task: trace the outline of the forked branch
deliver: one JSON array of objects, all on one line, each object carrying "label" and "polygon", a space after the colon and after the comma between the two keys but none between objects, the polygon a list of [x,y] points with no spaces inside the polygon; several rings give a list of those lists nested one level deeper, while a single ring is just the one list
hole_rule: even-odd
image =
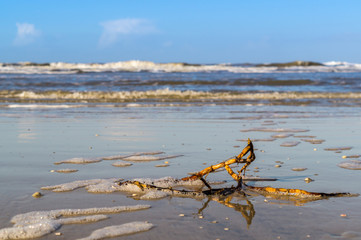
[{"label": "forked branch", "polygon": [[[246,168],[256,159],[254,152],[253,145],[250,139],[248,139],[248,143],[247,145],[238,156],[235,157],[227,160],[215,165],[211,165],[211,166],[204,169],[188,177],[183,178],[181,179],[185,181],[192,180],[196,180],[200,179],[204,182],[206,183],[203,177],[216,170],[224,167],[227,171],[236,181],[240,181],[242,177],[242,172],[245,172]],[[238,173],[239,174],[234,173],[232,169],[228,166],[233,164],[235,163],[245,163],[245,164]],[[248,157],[245,160],[243,157],[248,154],[249,153]]]}]

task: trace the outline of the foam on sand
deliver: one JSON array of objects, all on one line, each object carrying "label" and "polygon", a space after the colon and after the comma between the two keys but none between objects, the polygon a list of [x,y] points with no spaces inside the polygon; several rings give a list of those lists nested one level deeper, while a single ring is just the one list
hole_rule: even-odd
[{"label": "foam on sand", "polygon": [[154,151],[152,152],[139,152],[131,154],[125,155],[115,155],[111,156],[103,157],[100,159],[107,160],[115,160],[127,158],[136,156],[151,155],[155,155],[164,154],[164,152],[160,151]]},{"label": "foam on sand", "polygon": [[292,147],[296,146],[301,142],[297,141],[286,141],[288,142],[284,142],[279,146],[286,147]]},{"label": "foam on sand", "polygon": [[253,131],[264,132],[289,132],[293,133],[302,132],[306,132],[310,130],[302,129],[292,129],[276,128],[257,127],[256,128],[252,128],[246,129],[241,130],[241,132],[249,132]]},{"label": "foam on sand", "polygon": [[302,141],[307,142],[313,144],[322,144],[325,140],[320,139],[316,139],[312,138],[313,139],[301,139]]},{"label": "foam on sand", "polygon": [[112,165],[112,166],[117,167],[127,167],[133,165],[133,164],[121,161],[116,161],[118,162],[114,162]]},{"label": "foam on sand", "polygon": [[168,196],[170,196],[170,194],[165,192],[157,191],[150,191],[148,192],[139,198],[142,200],[154,200],[164,198]]},{"label": "foam on sand", "polygon": [[128,161],[136,162],[149,161],[156,161],[163,160],[167,159],[174,158],[182,156],[183,155],[169,155],[155,156],[143,155],[139,156],[135,155],[137,156],[132,156],[124,158],[121,160]]},{"label": "foam on sand", "polygon": [[103,159],[99,158],[73,158],[65,160],[58,162],[53,163],[56,165],[63,164],[87,164],[100,162]]},{"label": "foam on sand", "polygon": [[351,170],[361,170],[361,161],[359,160],[347,160],[349,161],[340,162],[342,163],[338,164],[339,167]]},{"label": "foam on sand", "polygon": [[[139,193],[142,195],[149,193],[144,198],[144,200],[157,199],[165,197],[172,193],[172,191],[169,191],[166,196],[164,193],[150,193],[148,192],[159,192],[153,189],[142,189],[137,185],[132,182],[136,181],[150,185],[163,188],[188,187],[201,187],[205,184],[200,180],[190,181],[185,181],[177,179],[170,177],[163,177],[165,178],[156,179],[144,178],[134,179],[131,181],[125,181],[121,182],[122,179],[113,178],[109,179],[95,179],[75,181],[67,183],[51,186],[47,186],[40,188],[43,190],[51,190],[54,192],[61,192],[72,191],[80,188],[84,188],[90,193],[107,193],[120,192]],[[220,182],[210,182],[210,184],[220,184]]]},{"label": "foam on sand", "polygon": [[[149,205],[135,205],[133,206],[126,206],[106,207],[98,208],[76,209],[62,209],[46,211],[35,211],[16,215],[10,220],[15,226],[8,228],[0,229],[0,239],[24,239],[41,237],[58,229],[64,224],[73,224],[88,223],[103,220],[109,218],[105,214],[139,210],[151,208]],[[80,215],[91,215],[89,216],[78,216]],[[60,218],[65,217],[67,218]]]},{"label": "foam on sand", "polygon": [[[142,162],[149,161],[155,161],[173,158],[179,157],[184,155],[165,155],[164,152],[156,151],[152,152],[141,152],[125,155],[116,155],[103,157],[93,158],[89,158],[77,157],[53,163],[56,165],[65,164],[87,164],[96,163],[100,162],[104,160],[116,160],[120,159],[124,161]],[[120,167],[121,163],[119,162],[112,165],[114,166],[118,165]]]},{"label": "foam on sand", "polygon": [[93,231],[90,236],[84,238],[78,239],[76,240],[95,240],[114,237],[117,237],[125,235],[132,234],[136,233],[150,230],[154,225],[150,223],[146,222],[129,222],[131,223],[121,224],[123,225],[110,226]]},{"label": "foam on sand", "polygon": [[[123,179],[115,178],[111,178],[113,179],[99,179],[81,180],[75,181],[68,183],[50,186],[46,186],[41,188],[43,190],[51,190],[54,192],[61,192],[72,191],[76,189],[85,187],[94,186],[98,186],[96,185],[102,186],[106,185],[107,186]],[[103,189],[106,190],[108,189]]]},{"label": "foam on sand", "polygon": [[286,138],[291,136],[294,134],[279,133],[281,134],[275,134],[270,137],[274,138]]}]

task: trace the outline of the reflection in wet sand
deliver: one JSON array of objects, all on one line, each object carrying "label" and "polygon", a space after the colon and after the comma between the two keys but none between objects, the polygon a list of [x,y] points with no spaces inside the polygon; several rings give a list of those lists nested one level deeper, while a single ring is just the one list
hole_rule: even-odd
[{"label": "reflection in wet sand", "polygon": [[[253,218],[255,217],[255,213],[254,206],[251,201],[244,196],[242,196],[242,199],[239,199],[239,196],[237,196],[237,202],[231,202],[233,197],[231,196],[227,196],[229,197],[219,198],[218,200],[213,197],[208,197],[207,201],[204,202],[202,207],[198,211],[198,215],[203,215],[203,211],[207,208],[210,201],[216,201],[227,207],[232,208],[236,211],[241,213],[247,223],[247,228],[249,228],[252,223]],[[245,204],[241,204],[240,201],[243,200],[247,203]]]}]

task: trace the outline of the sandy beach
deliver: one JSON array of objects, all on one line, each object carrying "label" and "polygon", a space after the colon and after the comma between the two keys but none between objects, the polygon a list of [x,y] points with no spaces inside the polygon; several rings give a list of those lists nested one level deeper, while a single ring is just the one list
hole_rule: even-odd
[{"label": "sandy beach", "polygon": [[[361,218],[359,197],[339,197],[307,202],[303,201],[279,200],[256,194],[232,199],[238,208],[231,208],[214,201],[201,200],[168,196],[158,200],[134,200],[131,193],[119,192],[104,194],[89,193],[83,188],[65,192],[54,192],[40,188],[81,180],[119,178],[127,180],[138,178],[160,179],[164,177],[183,178],[190,172],[199,171],[208,166],[218,163],[236,155],[245,147],[247,137],[254,141],[256,159],[250,166],[247,175],[265,178],[277,178],[272,182],[250,182],[251,185],[304,189],[308,191],[360,193],[360,171],[338,167],[339,162],[356,159],[360,153],[361,145],[359,138],[361,131],[360,111],[351,108],[266,106],[227,106],[215,105],[187,107],[149,107],[26,109],[21,108],[7,109],[0,114],[2,138],[0,146],[2,163],[0,187],[2,194],[0,205],[2,211],[0,222],[2,228],[14,226],[9,220],[17,214],[34,211],[75,208],[87,208],[145,204],[151,205],[151,209],[109,215],[108,219],[96,223],[64,225],[40,239],[76,239],[88,236],[95,229],[136,221],[148,221],[155,226],[148,231],[126,236],[126,239],[328,239],[335,239],[344,234],[344,239],[355,239],[345,236],[352,230],[360,238],[359,223]],[[123,167],[111,166],[117,160],[104,160],[87,164],[53,164],[72,158],[94,159],[110,156],[162,151],[164,156],[176,155],[177,157],[155,161],[134,161],[131,166]],[[227,181],[226,185],[236,184],[225,171],[210,174],[207,179],[213,181]],[[62,169],[76,169],[78,172],[66,173],[53,172]],[[39,198],[32,197],[33,192],[40,192],[44,195]],[[318,145],[306,139],[323,140]],[[307,183],[305,177],[314,180]],[[346,147],[350,150],[338,150]],[[155,167],[164,164],[169,166]],[[300,168],[304,171],[293,171]]]},{"label": "sandy beach", "polygon": [[18,0],[1,2],[0,80],[0,240],[36,239],[41,240],[259,240],[361,240],[361,26],[361,1],[211,1],[72,1]]}]

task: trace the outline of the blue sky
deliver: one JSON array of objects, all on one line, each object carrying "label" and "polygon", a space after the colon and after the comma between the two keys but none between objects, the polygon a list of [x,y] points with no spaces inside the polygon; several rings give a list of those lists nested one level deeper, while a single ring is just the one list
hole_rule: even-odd
[{"label": "blue sky", "polygon": [[22,61],[45,62],[107,62],[133,60],[144,60],[158,62],[221,63],[237,63],[284,62],[296,60],[325,61],[344,61],[361,63],[361,1],[357,0],[334,1],[330,0],[305,0],[301,1],[291,0],[218,1],[186,0],[181,1],[133,0],[126,1],[106,0],[98,1],[86,0],[13,0],[0,2],[0,62],[17,62]]}]

